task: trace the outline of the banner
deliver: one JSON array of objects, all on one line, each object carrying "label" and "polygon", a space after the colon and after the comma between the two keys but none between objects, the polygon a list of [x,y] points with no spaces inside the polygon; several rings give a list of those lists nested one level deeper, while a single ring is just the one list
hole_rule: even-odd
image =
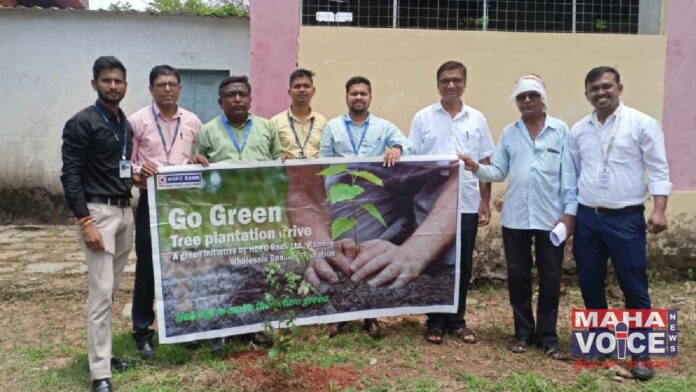
[{"label": "banner", "polygon": [[[148,196],[156,292],[156,303],[160,343],[174,343],[261,331],[265,320],[275,325],[294,315],[296,325],[337,322],[365,318],[434,312],[455,313],[458,303],[459,250],[458,201],[460,177],[466,175],[454,156],[405,157],[393,167],[383,167],[382,158],[352,158],[263,162],[243,164],[221,163],[205,168],[198,166],[162,167],[159,174],[148,180]],[[305,280],[302,289],[291,293],[276,293],[269,283],[268,265],[278,265],[274,277]],[[282,299],[269,304],[269,298]]]}]

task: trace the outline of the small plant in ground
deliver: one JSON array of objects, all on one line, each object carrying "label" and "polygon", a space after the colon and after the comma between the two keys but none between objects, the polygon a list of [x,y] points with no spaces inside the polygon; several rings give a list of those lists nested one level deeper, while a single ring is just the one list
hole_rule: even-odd
[{"label": "small plant in ground", "polygon": [[272,321],[267,320],[263,323],[266,334],[272,338],[273,346],[269,349],[266,367],[278,376],[285,377],[292,375],[287,359],[293,348],[293,342],[298,334],[295,322],[298,313],[292,309],[296,303],[315,291],[314,287],[307,282],[302,280],[302,276],[291,269],[291,264],[306,265],[315,255],[315,250],[306,244],[295,244],[292,237],[287,237],[284,242],[285,248],[283,261],[271,261],[267,263],[265,268],[266,282],[270,289],[263,297],[269,308],[271,315],[270,320],[277,320],[276,327]]}]

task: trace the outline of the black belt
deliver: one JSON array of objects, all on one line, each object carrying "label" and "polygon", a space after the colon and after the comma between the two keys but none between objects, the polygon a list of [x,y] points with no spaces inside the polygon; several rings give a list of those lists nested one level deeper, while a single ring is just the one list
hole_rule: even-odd
[{"label": "black belt", "polygon": [[616,209],[607,208],[599,207],[591,207],[580,204],[579,203],[579,207],[593,212],[597,215],[605,215],[609,216],[622,215],[633,213],[642,213],[645,209],[644,205],[634,205]]},{"label": "black belt", "polygon": [[116,206],[122,208],[131,206],[131,198],[122,198],[92,195],[88,195],[86,198],[86,202],[91,203],[103,204]]}]

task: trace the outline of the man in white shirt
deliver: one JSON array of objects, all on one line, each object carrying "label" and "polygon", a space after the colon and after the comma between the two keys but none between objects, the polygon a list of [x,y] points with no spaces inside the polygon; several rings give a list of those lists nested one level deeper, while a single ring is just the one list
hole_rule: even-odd
[{"label": "man in white shirt", "polygon": [[[568,146],[578,172],[578,207],[574,237],[573,254],[576,261],[579,281],[586,309],[606,309],[605,280],[607,270],[607,258],[611,258],[619,284],[624,294],[626,309],[651,309],[646,272],[646,230],[657,235],[668,227],[665,212],[671,187],[662,131],[656,120],[641,112],[622,104],[620,98],[623,88],[618,71],[610,67],[596,67],[588,73],[585,80],[585,95],[595,110],[572,127]],[[636,378],[643,381],[651,379],[653,375],[646,352],[633,355],[634,363],[630,370]],[[643,212],[648,192],[653,196],[653,210],[646,224]],[[647,172],[647,184],[644,176]]]},{"label": "man in white shirt", "polygon": [[[485,116],[479,111],[464,104],[461,98],[466,86],[466,68],[462,63],[455,61],[447,61],[438,68],[436,75],[437,87],[441,100],[419,111],[413,118],[409,137],[415,154],[421,155],[432,154],[459,154],[466,155],[481,163],[489,164],[494,151],[494,146]],[[428,314],[426,340],[435,344],[442,343],[443,332],[451,331],[466,343],[476,343],[476,338],[472,331],[467,328],[464,318],[466,299],[472,269],[473,253],[478,226],[488,225],[490,218],[490,183],[479,183],[478,177],[469,172],[463,172],[464,180],[460,188],[461,259],[458,312],[454,314],[438,313]]]}]

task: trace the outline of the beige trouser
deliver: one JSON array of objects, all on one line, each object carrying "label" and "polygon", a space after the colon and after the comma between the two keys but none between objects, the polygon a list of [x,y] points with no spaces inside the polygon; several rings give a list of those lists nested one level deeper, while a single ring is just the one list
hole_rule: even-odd
[{"label": "beige trouser", "polygon": [[116,292],[133,243],[134,232],[133,215],[131,207],[122,208],[102,204],[88,203],[90,214],[95,221],[98,229],[103,239],[106,251],[92,251],[85,246],[80,233],[80,238],[85,251],[89,285],[88,304],[88,355],[90,374],[92,380],[112,377],[110,363],[112,354],[111,321],[111,313],[114,296]]}]

